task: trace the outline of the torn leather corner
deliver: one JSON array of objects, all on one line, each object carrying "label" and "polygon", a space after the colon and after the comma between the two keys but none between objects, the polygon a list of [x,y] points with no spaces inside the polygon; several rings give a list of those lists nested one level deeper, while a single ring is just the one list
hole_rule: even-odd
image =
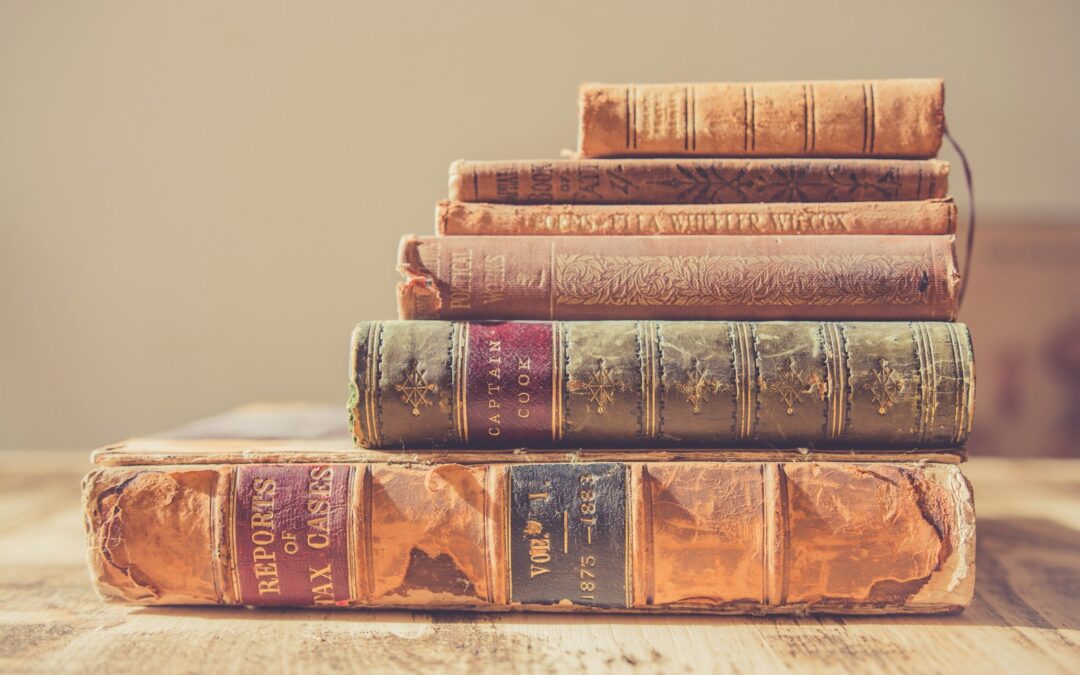
[{"label": "torn leather corner", "polygon": [[442,305],[440,293],[429,277],[409,277],[406,282],[397,284],[398,313],[400,319],[404,320],[421,319],[437,319]]},{"label": "torn leather corner", "polygon": [[914,602],[953,607],[957,611],[971,604],[974,593],[976,528],[973,495],[970,484],[957,467],[930,466],[924,469],[922,474],[926,477],[923,487],[928,494],[919,498],[925,514],[932,514],[947,539],[948,546],[944,546],[938,564],[924,586],[910,599]]},{"label": "torn leather corner", "polygon": [[434,277],[423,262],[420,252],[421,240],[412,236],[402,237],[398,255],[398,270],[405,280],[397,285],[398,314],[400,319],[437,319],[442,305],[441,295]]},{"label": "torn leather corner", "polygon": [[211,561],[212,539],[210,515],[213,508],[211,496],[219,474],[217,470],[176,471],[120,471],[99,468],[86,477],[83,487],[84,520],[87,531],[89,568],[99,598],[143,604],[204,604],[218,601]]}]

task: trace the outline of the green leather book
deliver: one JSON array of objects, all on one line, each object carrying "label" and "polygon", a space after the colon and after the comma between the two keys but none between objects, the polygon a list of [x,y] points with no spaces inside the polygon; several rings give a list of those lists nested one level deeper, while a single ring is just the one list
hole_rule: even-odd
[{"label": "green leather book", "polygon": [[359,323],[351,341],[349,414],[355,442],[364,448],[725,447],[800,448],[953,448],[962,446],[970,431],[974,398],[973,356],[969,333],[964,324],[940,322],[668,322],[664,321],[506,322],[381,321]]}]

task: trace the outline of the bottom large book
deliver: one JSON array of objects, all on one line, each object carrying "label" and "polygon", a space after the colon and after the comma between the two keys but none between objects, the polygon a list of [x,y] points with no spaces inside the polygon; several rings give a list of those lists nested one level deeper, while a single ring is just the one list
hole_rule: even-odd
[{"label": "bottom large book", "polygon": [[[290,424],[259,430],[258,414],[228,416],[169,438],[134,440],[96,453],[99,465],[83,482],[91,574],[102,597],[140,604],[206,604],[507,610],[744,613],[867,613],[960,611],[971,600],[974,580],[974,514],[970,489],[956,464],[928,462],[851,462],[826,454],[818,461],[603,461],[603,453],[564,457],[573,461],[519,463],[521,455],[491,452],[486,463],[430,463],[396,453],[340,453],[321,435],[317,411],[300,409],[283,416]],[[292,441],[273,438],[298,429]]]}]

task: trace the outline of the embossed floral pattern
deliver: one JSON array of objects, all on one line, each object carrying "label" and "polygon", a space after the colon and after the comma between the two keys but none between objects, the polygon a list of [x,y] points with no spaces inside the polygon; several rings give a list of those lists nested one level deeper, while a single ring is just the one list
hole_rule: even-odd
[{"label": "embossed floral pattern", "polygon": [[748,163],[735,170],[727,166],[675,164],[676,174],[668,178],[649,181],[655,185],[663,186],[675,192],[675,201],[687,203],[787,202],[894,200],[903,186],[901,177],[894,168],[875,173],[843,163],[828,164],[823,170],[807,162],[791,162],[786,164],[775,163],[765,166]]},{"label": "embossed floral pattern", "polygon": [[808,306],[857,305],[881,303],[904,305],[925,304],[928,300],[923,283],[930,276],[924,256],[859,255],[820,257],[803,255],[737,256],[621,256],[582,254],[559,254],[555,263],[555,303],[561,305],[649,306],[663,305],[690,306],[754,305],[787,306]]}]

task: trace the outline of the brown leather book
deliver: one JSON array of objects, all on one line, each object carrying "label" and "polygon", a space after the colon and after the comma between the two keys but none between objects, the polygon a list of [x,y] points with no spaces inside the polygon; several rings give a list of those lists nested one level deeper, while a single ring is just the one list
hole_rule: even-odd
[{"label": "brown leather book", "polygon": [[947,197],[949,164],[938,160],[865,159],[828,160],[822,159],[717,159],[688,157],[673,159],[482,161],[457,161],[450,166],[449,197],[453,201],[529,204],[620,204],[909,201]]},{"label": "brown leather book", "polygon": [[457,236],[464,235],[724,235],[838,234],[954,234],[957,210],[950,199],[911,202],[799,203],[620,205],[523,205],[440,201],[436,207],[436,234]]},{"label": "brown leather book", "polygon": [[958,278],[953,235],[927,236],[873,235],[842,237],[827,235],[788,235],[756,237],[718,235],[704,236],[565,237],[555,236],[404,237],[400,245],[398,267],[405,280],[397,287],[400,319],[548,319],[571,320],[628,319],[734,319],[953,320],[958,307]]},{"label": "brown leather book", "polygon": [[906,448],[913,453],[963,445],[970,431],[975,398],[973,354],[966,326],[944,322],[680,322],[656,321],[518,322],[371,321],[359,323],[353,333],[350,355],[350,412],[354,436],[361,447],[393,449],[556,447],[770,447]]},{"label": "brown leather book", "polygon": [[[781,462],[588,462],[524,464],[511,455],[491,452],[489,462],[439,464],[344,461],[337,453],[319,451],[320,439],[278,439],[282,419],[264,414],[264,426],[240,415],[211,419],[199,433],[182,430],[174,437],[128,441],[126,455],[105,451],[82,485],[91,576],[103,599],[149,605],[200,604],[579,612],[820,613],[858,614],[954,612],[971,602],[974,578],[975,534],[971,489],[956,465],[931,463]],[[294,431],[312,434],[323,422],[293,415]]]},{"label": "brown leather book", "polygon": [[579,154],[584,157],[605,157],[667,155],[856,157],[861,156],[933,158],[940,148],[944,126],[944,82],[939,79],[896,79],[892,80],[740,83],[616,84],[586,84],[580,88]]}]

